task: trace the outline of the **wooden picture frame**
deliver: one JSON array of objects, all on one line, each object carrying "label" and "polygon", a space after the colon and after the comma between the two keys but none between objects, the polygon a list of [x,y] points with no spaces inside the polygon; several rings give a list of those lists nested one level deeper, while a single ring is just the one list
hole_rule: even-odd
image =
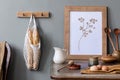
[{"label": "wooden picture frame", "polygon": [[64,47],[67,51],[67,59],[80,59],[85,60],[89,58],[91,56],[96,56],[100,57],[107,54],[107,39],[106,35],[104,31],[104,28],[107,27],[107,7],[103,6],[67,6],[65,7],[64,20]]}]

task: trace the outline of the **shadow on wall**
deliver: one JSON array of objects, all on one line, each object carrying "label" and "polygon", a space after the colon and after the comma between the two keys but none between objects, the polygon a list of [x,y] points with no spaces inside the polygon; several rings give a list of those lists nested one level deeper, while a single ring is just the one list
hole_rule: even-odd
[{"label": "shadow on wall", "polygon": [[[25,71],[26,67],[25,69],[26,65],[22,63],[24,63],[23,55],[21,57],[21,52],[23,54],[23,52],[22,52],[18,49],[16,49],[18,48],[14,46],[10,46],[11,48],[11,57],[10,64],[8,70],[7,79],[5,80],[14,80],[18,79],[22,80],[26,80],[26,69]],[[18,72],[19,72],[19,73],[18,74]]]},{"label": "shadow on wall", "polygon": [[36,19],[37,26],[39,30],[40,34],[41,42],[41,54],[40,59],[39,70],[37,71],[44,71],[45,69],[45,65],[46,67],[47,60],[51,52],[51,49],[52,47],[50,38],[46,35],[44,33],[39,23],[40,23],[39,20],[40,19]]},{"label": "shadow on wall", "polygon": [[[111,26],[113,25],[111,24],[112,22],[112,20],[110,15],[112,15],[111,12],[111,11],[109,7],[107,7],[107,18],[108,22],[107,23],[107,27],[113,28]],[[107,53],[110,54],[114,51],[113,50],[109,40],[107,40],[107,47],[108,45],[107,49],[108,47]],[[114,39],[113,36],[115,35],[111,35],[112,38]],[[113,34],[113,33],[112,32],[112,34]],[[113,40],[113,41],[114,41],[115,40]]]}]

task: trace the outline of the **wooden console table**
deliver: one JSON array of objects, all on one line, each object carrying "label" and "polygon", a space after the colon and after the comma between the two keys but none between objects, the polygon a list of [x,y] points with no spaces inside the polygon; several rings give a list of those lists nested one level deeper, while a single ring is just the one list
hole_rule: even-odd
[{"label": "wooden console table", "polygon": [[[50,74],[51,79],[54,80],[120,80],[120,74],[82,74],[81,75],[80,70],[70,70],[66,68],[62,69],[59,73],[57,70],[66,64],[57,64],[51,63]],[[81,64],[81,68],[86,68],[88,66],[87,61],[79,61],[75,63],[80,64]]]}]

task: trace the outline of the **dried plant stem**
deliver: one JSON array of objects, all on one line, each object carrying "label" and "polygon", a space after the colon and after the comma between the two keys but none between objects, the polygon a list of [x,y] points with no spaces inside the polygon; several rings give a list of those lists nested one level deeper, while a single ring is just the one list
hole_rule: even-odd
[{"label": "dried plant stem", "polygon": [[84,35],[84,33],[80,38],[78,42],[78,50],[80,50],[80,42],[81,40]]}]

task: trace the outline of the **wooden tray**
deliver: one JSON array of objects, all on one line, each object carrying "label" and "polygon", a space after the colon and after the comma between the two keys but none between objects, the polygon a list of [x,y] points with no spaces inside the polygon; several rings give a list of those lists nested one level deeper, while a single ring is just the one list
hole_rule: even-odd
[{"label": "wooden tray", "polygon": [[88,69],[84,69],[80,71],[82,74],[97,74],[108,73],[108,72],[100,70],[96,71],[90,71],[89,67]]},{"label": "wooden tray", "polygon": [[80,72],[80,73],[85,74],[104,74],[102,73],[107,74],[120,74],[120,64],[116,65],[113,65],[109,66],[108,65],[109,69],[108,71],[96,70],[98,71],[90,71],[90,69],[89,68],[85,69],[82,69]]}]

